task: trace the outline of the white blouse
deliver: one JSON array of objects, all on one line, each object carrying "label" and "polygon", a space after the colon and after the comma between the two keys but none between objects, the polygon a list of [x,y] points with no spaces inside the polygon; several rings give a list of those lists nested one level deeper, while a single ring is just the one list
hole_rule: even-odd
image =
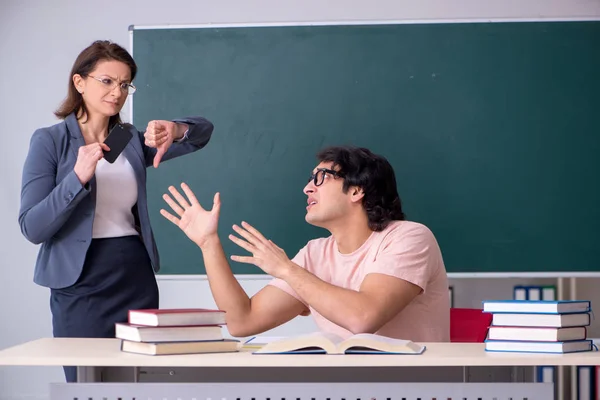
[{"label": "white blouse", "polygon": [[96,185],[96,203],[92,237],[99,238],[119,237],[133,235],[138,235],[132,210],[137,201],[138,194],[136,178],[132,167],[122,152],[114,163],[110,164],[103,158],[98,162],[95,173]]}]

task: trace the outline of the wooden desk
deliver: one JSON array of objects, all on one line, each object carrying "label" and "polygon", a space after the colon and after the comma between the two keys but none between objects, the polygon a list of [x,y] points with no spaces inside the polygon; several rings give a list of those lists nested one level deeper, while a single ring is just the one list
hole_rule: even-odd
[{"label": "wooden desk", "polygon": [[[225,376],[232,370],[242,370],[247,382],[262,382],[265,375],[257,375],[259,370],[268,374],[279,371],[302,370],[296,382],[305,382],[305,371],[324,376],[322,382],[363,381],[365,372],[382,371],[381,382],[389,381],[386,376],[401,377],[405,371],[430,367],[455,367],[530,366],[550,365],[559,366],[600,365],[600,351],[568,354],[503,353],[485,352],[483,343],[424,343],[428,349],[420,355],[255,355],[247,351],[232,353],[204,354],[168,356],[148,356],[120,352],[120,341],[116,339],[89,339],[43,338],[9,348],[0,351],[0,365],[15,366],[59,366],[68,365],[77,366],[81,382],[100,382],[98,370],[105,367],[124,367],[132,372],[130,381],[136,382],[136,370],[140,367],[190,367],[200,371],[206,382],[238,382]],[[266,381],[277,382],[277,378]]]},{"label": "wooden desk", "polygon": [[82,367],[100,367],[104,366],[125,367],[282,367],[400,367],[457,366],[528,366],[551,365],[559,366],[588,365],[600,365],[600,355],[599,351],[567,354],[504,353],[484,352],[484,343],[424,343],[427,349],[422,355],[257,355],[248,352],[162,356],[149,356],[121,352],[119,339],[50,338],[44,338],[0,350],[0,365],[25,366],[53,366],[72,365]]}]

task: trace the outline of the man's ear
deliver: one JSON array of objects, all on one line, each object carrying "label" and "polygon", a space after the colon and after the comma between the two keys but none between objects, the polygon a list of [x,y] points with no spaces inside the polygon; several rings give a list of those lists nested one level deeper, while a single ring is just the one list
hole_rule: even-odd
[{"label": "man's ear", "polygon": [[351,197],[351,201],[354,202],[361,202],[364,196],[364,192],[362,188],[360,187],[355,186],[350,188]]}]

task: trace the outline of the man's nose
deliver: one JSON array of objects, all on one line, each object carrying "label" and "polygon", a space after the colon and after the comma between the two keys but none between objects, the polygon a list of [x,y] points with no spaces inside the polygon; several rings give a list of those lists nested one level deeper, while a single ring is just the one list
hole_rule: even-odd
[{"label": "man's nose", "polygon": [[308,195],[309,194],[314,193],[315,189],[314,183],[311,181],[304,187],[303,192]]}]

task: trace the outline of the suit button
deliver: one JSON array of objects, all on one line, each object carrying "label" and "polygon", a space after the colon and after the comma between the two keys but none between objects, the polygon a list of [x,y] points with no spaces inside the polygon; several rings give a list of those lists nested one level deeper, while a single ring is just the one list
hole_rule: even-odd
[{"label": "suit button", "polygon": [[81,239],[77,239],[77,242],[84,243],[88,242],[86,241],[88,240]]}]

